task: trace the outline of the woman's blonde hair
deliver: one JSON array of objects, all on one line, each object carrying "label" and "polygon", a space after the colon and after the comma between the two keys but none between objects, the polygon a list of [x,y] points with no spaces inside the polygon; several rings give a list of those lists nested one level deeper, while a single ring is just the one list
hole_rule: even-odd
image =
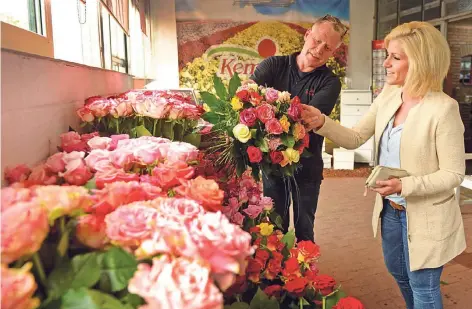
[{"label": "woman's blonde hair", "polygon": [[443,87],[443,82],[448,72],[450,65],[450,58],[451,58],[449,46],[446,40],[439,30],[427,22],[410,22],[399,25],[390,32],[385,39],[385,46],[388,47],[389,42],[393,40],[400,42],[408,59],[409,67],[403,88],[411,96],[423,97],[428,91],[442,91]]}]

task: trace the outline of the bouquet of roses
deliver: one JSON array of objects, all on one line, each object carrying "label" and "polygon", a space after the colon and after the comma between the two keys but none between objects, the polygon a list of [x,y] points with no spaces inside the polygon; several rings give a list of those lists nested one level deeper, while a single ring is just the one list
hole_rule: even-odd
[{"label": "bouquet of roses", "polygon": [[306,149],[309,144],[309,137],[304,127],[301,123],[301,104],[298,97],[291,98],[289,92],[281,92],[271,88],[266,88],[253,83],[241,86],[241,81],[236,73],[230,81],[228,90],[224,85],[219,77],[214,76],[216,95],[208,92],[200,92],[201,97],[205,103],[207,111],[202,118],[214,125],[212,130],[216,135],[216,142],[207,150],[222,153],[215,163],[226,168],[235,170],[239,177],[246,169],[251,168],[253,176],[257,180],[261,171],[266,175],[292,176],[299,166],[300,156],[310,156]]}]

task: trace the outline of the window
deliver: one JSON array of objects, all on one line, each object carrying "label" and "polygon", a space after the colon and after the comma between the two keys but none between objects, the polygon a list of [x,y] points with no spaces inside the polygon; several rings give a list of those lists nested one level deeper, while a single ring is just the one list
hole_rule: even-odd
[{"label": "window", "polygon": [[102,62],[102,67],[124,73],[128,73],[128,36],[120,25],[104,6],[101,7],[100,24],[100,46]]},{"label": "window", "polygon": [[44,8],[43,2],[40,0],[17,0],[15,1],[9,1],[8,5],[3,4],[0,8],[0,17],[1,21],[12,25],[41,35],[45,35],[45,25],[43,16]]},{"label": "window", "polygon": [[1,42],[2,48],[33,54],[49,57],[54,57],[54,50],[52,38],[52,33],[51,12],[50,8],[51,0],[9,0],[7,5],[0,5],[1,34]]},{"label": "window", "polygon": [[468,56],[461,57],[460,69],[460,73],[459,82],[466,85],[472,85],[471,72],[472,74],[472,55],[466,55]]}]

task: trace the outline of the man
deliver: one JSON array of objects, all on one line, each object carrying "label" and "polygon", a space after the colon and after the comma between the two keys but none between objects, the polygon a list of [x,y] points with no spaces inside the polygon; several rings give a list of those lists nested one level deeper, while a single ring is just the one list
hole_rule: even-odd
[{"label": "man", "polygon": [[[301,52],[286,56],[275,56],[267,58],[259,64],[250,79],[260,85],[274,88],[280,91],[289,91],[293,97],[298,96],[303,104],[307,104],[317,108],[327,115],[331,113],[339,95],[341,87],[340,81],[325,64],[341,44],[347,29],[338,19],[330,15],[326,15],[315,22],[311,29],[307,30],[304,37],[305,42]],[[310,131],[310,144],[308,149],[314,156],[299,159],[302,167],[295,175],[295,181],[282,178],[263,178],[264,195],[272,198],[277,213],[282,216],[284,231],[288,231],[290,197],[288,192],[292,192],[294,215],[295,230],[297,241],[304,240],[314,241],[314,220],[323,171],[322,150],[323,138]]]}]

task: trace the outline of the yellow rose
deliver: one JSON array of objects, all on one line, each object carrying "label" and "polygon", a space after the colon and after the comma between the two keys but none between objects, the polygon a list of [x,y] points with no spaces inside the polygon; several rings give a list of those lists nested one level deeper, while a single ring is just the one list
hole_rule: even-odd
[{"label": "yellow rose", "polygon": [[263,236],[270,236],[273,232],[274,226],[271,224],[266,223],[262,223],[257,226],[260,228],[260,234]]},{"label": "yellow rose", "polygon": [[238,111],[243,107],[243,103],[241,102],[237,96],[236,96],[232,98],[231,102],[232,108],[234,111]]},{"label": "yellow rose", "polygon": [[249,129],[246,125],[242,124],[237,124],[233,129],[233,133],[236,139],[238,139],[240,142],[245,143],[249,140],[251,139],[251,133]]},{"label": "yellow rose", "polygon": [[288,133],[290,127],[290,123],[287,117],[284,114],[284,117],[283,115],[279,121],[282,127],[284,132],[287,133]]},{"label": "yellow rose", "polygon": [[300,155],[298,151],[293,149],[294,148],[288,148],[284,151],[282,151],[282,153],[284,157],[284,160],[279,164],[283,167],[287,165],[287,164],[298,163],[300,158]]}]

